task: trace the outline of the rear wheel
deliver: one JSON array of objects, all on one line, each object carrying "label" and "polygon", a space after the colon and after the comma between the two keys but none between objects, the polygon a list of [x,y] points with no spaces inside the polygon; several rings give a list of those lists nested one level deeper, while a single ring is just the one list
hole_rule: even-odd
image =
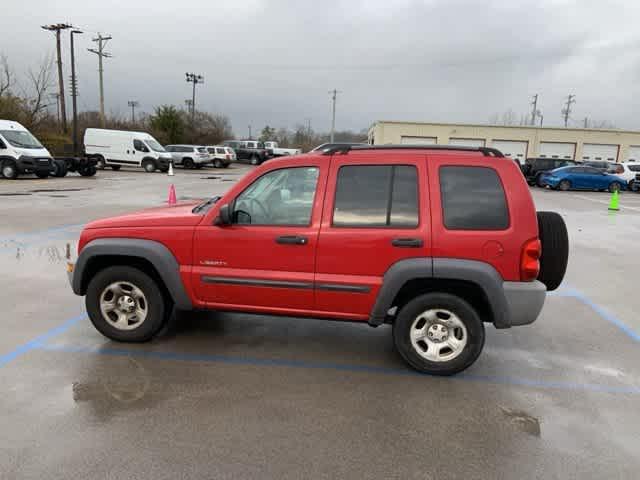
[{"label": "rear wheel", "polygon": [[202,169],[204,165],[202,164],[195,164],[195,168],[199,170],[200,169]]},{"label": "rear wheel", "polygon": [[85,302],[88,314],[95,328],[108,338],[119,342],[142,342],[150,340],[161,329],[167,318],[168,309],[158,284],[148,275],[142,271],[132,267],[124,266],[113,266],[102,270],[92,278],[88,285]]},{"label": "rear wheel", "polygon": [[539,237],[541,242],[542,248],[540,260],[540,271],[538,275],[538,280],[546,286],[548,291],[552,291],[558,288],[562,282],[565,274],[568,261],[569,251],[569,243],[566,225],[562,217],[557,212],[550,212],[542,211],[537,213],[539,232]]},{"label": "rear wheel", "polygon": [[214,159],[214,163],[213,164],[215,168],[223,168],[224,165],[220,159]]},{"label": "rear wheel", "polygon": [[558,186],[559,190],[563,191],[567,191],[570,190],[571,186],[571,183],[567,180],[562,180],[559,184]]},{"label": "rear wheel", "polygon": [[90,165],[79,168],[78,173],[82,176],[88,177],[93,176],[97,173],[97,169],[94,165]]},{"label": "rear wheel", "polygon": [[251,165],[259,165],[259,160],[258,156],[254,154],[250,157],[250,161]]},{"label": "rear wheel", "polygon": [[612,193],[617,191],[618,193],[621,189],[621,184],[618,182],[612,182],[609,186],[608,188],[609,192],[613,192]]},{"label": "rear wheel", "polygon": [[148,173],[154,173],[156,169],[156,165],[154,160],[150,159],[145,159],[147,160],[143,160],[142,165],[143,169]]},{"label": "rear wheel", "polygon": [[185,158],[182,163],[184,168],[187,169],[192,169],[194,168],[194,164],[193,160],[189,158]]},{"label": "rear wheel", "polygon": [[452,375],[465,369],[475,362],[483,348],[485,335],[484,326],[477,313],[470,304],[461,298],[447,293],[428,293],[415,298],[402,307],[393,325],[393,337],[396,348],[405,361],[417,371],[434,375]]},{"label": "rear wheel", "polygon": [[12,161],[6,161],[2,164],[2,168],[1,171],[3,177],[9,179],[16,179],[18,176],[18,172],[16,164]]},{"label": "rear wheel", "polygon": [[538,174],[536,177],[535,182],[538,187],[544,187],[544,185],[542,179],[542,174]]}]

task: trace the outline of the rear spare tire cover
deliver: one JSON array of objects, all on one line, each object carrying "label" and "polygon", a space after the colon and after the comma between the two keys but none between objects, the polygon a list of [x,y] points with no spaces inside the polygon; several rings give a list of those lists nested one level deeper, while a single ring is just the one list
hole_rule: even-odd
[{"label": "rear spare tire cover", "polygon": [[546,286],[548,291],[553,291],[562,283],[567,267],[569,251],[569,243],[566,225],[562,217],[557,212],[537,212],[539,235],[542,246],[540,262],[540,271],[537,279]]}]

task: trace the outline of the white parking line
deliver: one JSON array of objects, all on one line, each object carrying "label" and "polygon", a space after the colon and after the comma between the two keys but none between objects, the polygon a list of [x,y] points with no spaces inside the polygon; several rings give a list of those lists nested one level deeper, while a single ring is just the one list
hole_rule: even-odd
[{"label": "white parking line", "polygon": [[[605,205],[609,205],[609,201],[604,201],[592,198],[588,196],[582,195],[574,195],[574,197]],[[632,210],[638,212],[640,212],[640,208],[637,208],[629,206],[623,204],[620,206],[621,210]]]}]

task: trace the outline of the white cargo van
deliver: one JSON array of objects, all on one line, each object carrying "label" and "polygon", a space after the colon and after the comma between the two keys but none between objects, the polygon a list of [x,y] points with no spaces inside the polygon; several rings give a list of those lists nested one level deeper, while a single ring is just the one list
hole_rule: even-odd
[{"label": "white cargo van", "polygon": [[148,172],[159,170],[165,172],[169,170],[169,163],[172,157],[150,134],[143,132],[124,131],[90,128],[85,131],[84,146],[86,155],[96,159],[98,168],[109,166],[115,170],[119,170],[121,166],[129,166],[142,167]]},{"label": "white cargo van", "polygon": [[0,120],[0,176],[9,179],[15,179],[21,174],[30,173],[34,173],[40,178],[47,178],[51,172],[53,167],[52,158],[48,150],[23,126],[18,122],[6,120]]}]

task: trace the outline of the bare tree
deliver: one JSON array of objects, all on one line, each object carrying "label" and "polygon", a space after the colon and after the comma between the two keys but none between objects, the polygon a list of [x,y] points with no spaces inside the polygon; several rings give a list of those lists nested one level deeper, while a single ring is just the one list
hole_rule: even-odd
[{"label": "bare tree", "polygon": [[0,55],[0,98],[5,94],[9,94],[12,86],[14,82],[14,77],[8,63],[8,58],[4,55]]},{"label": "bare tree", "polygon": [[489,123],[493,125],[501,125],[508,126],[521,124],[523,118],[525,118],[524,116],[519,119],[517,114],[513,109],[509,109],[501,114],[496,113],[492,114],[489,118]]},{"label": "bare tree", "polygon": [[36,129],[43,117],[49,105],[46,101],[48,91],[52,86],[52,73],[53,59],[49,54],[42,61],[37,71],[30,69],[27,73],[27,77],[29,81],[29,88],[23,88],[23,93],[25,100],[25,117],[24,122],[29,129]]},{"label": "bare tree", "polygon": [[614,123],[607,120],[591,120],[588,124],[589,129],[590,128],[601,129],[615,129],[617,128],[615,124]]}]

